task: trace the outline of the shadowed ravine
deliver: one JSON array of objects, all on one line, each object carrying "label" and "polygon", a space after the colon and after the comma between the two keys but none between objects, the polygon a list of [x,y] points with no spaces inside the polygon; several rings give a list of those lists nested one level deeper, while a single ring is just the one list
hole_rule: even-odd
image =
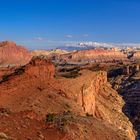
[{"label": "shadowed ravine", "polygon": [[124,91],[123,98],[125,102],[125,106],[123,107],[123,111],[128,118],[129,118],[132,123],[134,128],[137,132],[137,139],[139,140],[140,138],[140,81],[138,80],[139,81],[134,81],[136,82],[129,87],[129,88]]},{"label": "shadowed ravine", "polygon": [[122,68],[120,75],[116,75],[114,79],[114,83],[113,81],[112,84],[115,90],[117,90],[121,96],[122,96],[125,103],[125,105],[123,107],[123,111],[125,115],[129,118],[133,125],[133,126],[137,133],[137,139],[140,139],[140,75],[139,64],[137,64],[128,66]]}]

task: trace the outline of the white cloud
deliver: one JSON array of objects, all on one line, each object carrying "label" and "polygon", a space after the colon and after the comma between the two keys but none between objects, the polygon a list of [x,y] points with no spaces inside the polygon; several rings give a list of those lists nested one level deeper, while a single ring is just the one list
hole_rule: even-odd
[{"label": "white cloud", "polygon": [[46,41],[46,38],[40,37],[36,37],[35,40],[40,41]]},{"label": "white cloud", "polygon": [[73,36],[69,34],[64,37],[68,38],[72,38]]}]

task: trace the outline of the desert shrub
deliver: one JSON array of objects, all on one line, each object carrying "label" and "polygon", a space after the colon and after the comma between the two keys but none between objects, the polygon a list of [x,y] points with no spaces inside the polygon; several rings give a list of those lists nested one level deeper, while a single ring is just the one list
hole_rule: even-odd
[{"label": "desert shrub", "polygon": [[66,112],[61,113],[63,114],[58,114],[50,113],[46,115],[46,123],[53,123],[56,128],[62,132],[65,132],[66,128],[65,130],[67,123],[68,125],[68,123],[73,117],[73,116],[72,112],[68,111]]},{"label": "desert shrub", "polygon": [[8,81],[8,77],[10,76],[6,75],[3,75],[2,78],[2,82],[7,81]]},{"label": "desert shrub", "polygon": [[65,128],[67,121],[68,120],[64,117],[58,117],[56,120],[56,127],[62,132],[66,131],[65,130]]},{"label": "desert shrub", "polygon": [[47,124],[49,122],[54,122],[55,120],[56,115],[52,113],[53,114],[50,113],[46,115],[46,120]]},{"label": "desert shrub", "polygon": [[12,76],[20,75],[24,73],[24,71],[25,71],[23,67],[20,68],[15,70],[15,72],[11,74],[7,75],[3,75],[1,78],[0,84],[1,83],[7,81],[8,81],[8,79]]},{"label": "desert shrub", "polygon": [[66,126],[73,117],[73,113],[70,111],[66,111],[68,112],[65,112],[57,116],[56,121],[57,128],[62,132],[66,131],[65,127],[66,129]]},{"label": "desert shrub", "polygon": [[15,75],[20,75],[24,73],[25,71],[23,67],[20,68],[15,70],[16,71],[12,74]]},{"label": "desert shrub", "polygon": [[11,112],[9,108],[0,108],[0,114],[10,114]]}]

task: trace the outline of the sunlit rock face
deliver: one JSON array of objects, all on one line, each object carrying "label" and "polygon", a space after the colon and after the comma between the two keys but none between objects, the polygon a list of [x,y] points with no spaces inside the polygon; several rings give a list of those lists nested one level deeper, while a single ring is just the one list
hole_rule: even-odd
[{"label": "sunlit rock face", "polygon": [[127,61],[128,59],[127,60],[127,55],[122,52],[121,52],[117,50],[113,50],[97,49],[91,49],[89,50],[85,50],[77,51],[67,54],[61,55],[60,59],[61,58],[63,60],[65,60],[69,62],[69,61],[82,62],[87,61],[91,62],[89,61],[96,62],[108,62],[123,61]]},{"label": "sunlit rock face", "polygon": [[28,63],[32,57],[29,51],[23,47],[16,44],[17,43],[6,41],[2,42],[0,42],[0,66],[3,67],[10,66],[23,65]]},{"label": "sunlit rock face", "polygon": [[44,55],[42,56],[47,56],[49,58],[58,62],[89,62],[126,62],[128,61],[127,54],[125,54],[119,50],[113,49],[107,49],[98,48],[94,49],[83,50],[75,51],[67,51],[59,49],[53,50],[46,50],[48,51],[42,50],[36,50],[32,51],[32,55],[35,56]]},{"label": "sunlit rock face", "polygon": [[45,56],[49,56],[52,57],[50,56],[55,55],[66,54],[70,52],[65,50],[59,49],[53,49],[51,50],[34,50],[31,52],[33,56],[39,56],[43,55]]},{"label": "sunlit rock face", "polygon": [[135,53],[134,54],[132,58],[135,60],[139,60],[140,58],[140,51],[138,51]]},{"label": "sunlit rock face", "polygon": [[[92,139],[97,140],[104,136],[103,140],[111,140],[115,137],[115,140],[124,140],[125,137],[128,140],[134,140],[135,138],[132,126],[126,116],[122,113],[122,109],[124,102],[117,92],[111,88],[111,85],[107,81],[107,73],[103,71],[99,71],[93,72],[88,70],[84,70],[80,71],[81,75],[74,78],[69,78],[59,77],[55,76],[55,68],[51,61],[41,57],[35,57],[27,64],[18,69],[12,74],[1,81],[0,86],[0,107],[7,108],[12,112],[17,113],[15,120],[19,117],[22,112],[30,110],[34,112],[39,115],[40,120],[44,118],[46,114],[51,113],[61,114],[61,113],[69,111],[73,113],[75,116],[72,121],[72,123],[68,124],[68,128],[66,132],[67,136],[71,136],[69,140],[78,139],[76,140]],[[55,129],[52,129],[54,136],[58,133]],[[82,132],[86,128],[87,133]],[[2,130],[2,126],[0,126],[0,130]],[[96,136],[94,135],[96,132]],[[11,129],[8,130],[11,131]]]}]

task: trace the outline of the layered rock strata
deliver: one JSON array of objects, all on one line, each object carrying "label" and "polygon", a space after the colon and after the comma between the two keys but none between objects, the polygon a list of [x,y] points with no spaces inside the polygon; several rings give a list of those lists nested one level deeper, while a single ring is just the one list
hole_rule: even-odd
[{"label": "layered rock strata", "polygon": [[[88,124],[84,123],[82,118],[80,120],[81,124],[77,124],[73,127],[81,126],[81,138],[79,138],[77,129],[72,133],[76,134],[70,139],[84,140],[85,138],[98,140],[102,135],[100,131],[96,131],[99,129],[98,126],[104,125],[110,128],[105,131],[104,138],[112,140],[112,136],[114,135],[116,140],[126,139],[127,140],[134,140],[135,138],[132,126],[128,119],[122,112],[122,107],[124,106],[124,102],[117,92],[112,89],[110,84],[107,81],[107,73],[102,71],[94,72],[88,70],[84,70],[80,71],[81,74],[82,75],[74,78],[70,78],[58,77],[55,74],[55,68],[51,61],[38,57],[32,59],[28,64],[18,69],[12,74],[7,76],[1,81],[0,88],[0,107],[4,108],[8,108],[12,112],[19,113],[23,111],[31,110],[39,115],[39,117],[43,119],[47,113],[51,113],[60,114],[67,111],[74,112],[75,116],[79,116],[85,117],[84,121],[91,121],[96,122],[96,125],[92,128],[90,132],[91,136],[90,138],[84,132],[82,127],[86,127],[88,131],[90,130]],[[115,129],[117,137],[113,133]],[[69,130],[66,134],[71,134]],[[96,133],[97,137],[93,135]],[[106,132],[109,130],[109,133]],[[56,133],[54,130],[54,134]],[[84,124],[83,126],[82,121]]]},{"label": "layered rock strata", "polygon": [[6,41],[2,42],[0,42],[0,67],[6,67],[11,66],[24,65],[28,63],[31,59],[32,57],[29,51],[23,47],[16,44],[17,43]]}]

